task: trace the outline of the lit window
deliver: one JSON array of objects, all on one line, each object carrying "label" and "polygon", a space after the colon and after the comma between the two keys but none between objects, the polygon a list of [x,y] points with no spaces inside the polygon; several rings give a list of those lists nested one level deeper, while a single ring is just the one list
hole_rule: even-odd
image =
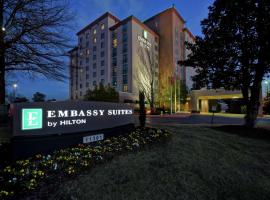
[{"label": "lit window", "polygon": [[104,30],[105,26],[103,23],[101,26],[101,30]]},{"label": "lit window", "polygon": [[148,32],[144,30],[143,32],[143,36],[146,40],[148,36]]},{"label": "lit window", "polygon": [[90,50],[88,48],[87,53],[88,56],[90,54]]},{"label": "lit window", "polygon": [[95,44],[97,42],[96,38],[94,38],[93,41]]},{"label": "lit window", "polygon": [[117,47],[117,39],[114,39],[113,42],[113,46],[114,48]]},{"label": "lit window", "polygon": [[96,29],[94,29],[93,33],[96,34]]},{"label": "lit window", "polygon": [[123,92],[128,92],[128,85],[123,85]]}]

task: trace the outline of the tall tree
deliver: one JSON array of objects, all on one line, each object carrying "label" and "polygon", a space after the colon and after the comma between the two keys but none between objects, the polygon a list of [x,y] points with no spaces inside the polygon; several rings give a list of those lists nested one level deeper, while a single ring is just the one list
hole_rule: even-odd
[{"label": "tall tree", "polygon": [[155,109],[156,96],[157,88],[157,84],[156,80],[158,77],[158,73],[157,68],[158,70],[157,61],[157,57],[155,53],[155,49],[153,47],[151,48],[141,47],[138,49],[138,53],[140,58],[137,69],[137,72],[135,76],[138,85],[138,89],[142,92],[144,92],[146,100],[149,102],[150,106],[151,113],[154,113]]},{"label": "tall tree", "polygon": [[0,0],[0,104],[5,103],[5,92],[6,74],[8,73],[21,71],[26,73],[28,75],[33,76],[40,74],[48,78],[59,80],[63,80],[65,77],[64,72],[65,68],[65,64],[63,60],[65,53],[70,46],[68,37],[65,37],[63,33],[67,27],[70,27],[70,21],[72,17],[71,13],[68,8],[68,4],[66,0],[62,1],[56,0]]},{"label": "tall tree", "polygon": [[37,91],[34,95],[33,93],[33,99],[32,97],[33,102],[44,102],[46,98],[46,95],[42,93],[38,92]]},{"label": "tall tree", "polygon": [[188,44],[188,48],[193,52],[184,63],[188,66],[192,66],[196,68],[197,74],[194,78],[195,84],[195,88],[199,88],[207,86],[209,88],[218,88],[223,87],[229,90],[241,90],[243,95],[244,102],[247,108],[246,121],[246,126],[251,127],[255,125],[260,104],[261,87],[261,83],[263,79],[270,71],[270,0],[216,0],[213,5],[209,7],[209,12],[208,17],[201,22],[202,30],[204,37],[197,37],[195,44]]}]

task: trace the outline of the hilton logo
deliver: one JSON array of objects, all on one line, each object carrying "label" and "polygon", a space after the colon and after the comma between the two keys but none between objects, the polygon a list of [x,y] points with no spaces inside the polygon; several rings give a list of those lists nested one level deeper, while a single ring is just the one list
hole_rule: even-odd
[{"label": "hilton logo", "polygon": [[22,112],[22,130],[40,129],[42,128],[42,109],[23,109]]}]

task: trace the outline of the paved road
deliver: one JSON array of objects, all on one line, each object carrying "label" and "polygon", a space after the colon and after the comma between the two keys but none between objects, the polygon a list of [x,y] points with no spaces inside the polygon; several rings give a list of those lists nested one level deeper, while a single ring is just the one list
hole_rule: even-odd
[{"label": "paved road", "polygon": [[[191,114],[175,114],[173,115],[153,116],[148,116],[147,118],[147,122],[148,124],[159,125],[167,125],[188,124],[211,124],[212,117],[211,115]],[[235,125],[239,125],[244,124],[244,120],[243,117],[239,117],[219,116],[214,116],[213,120],[213,124],[218,124],[223,125],[228,124]],[[270,126],[270,118],[258,118],[258,120],[257,125],[262,126]]]}]

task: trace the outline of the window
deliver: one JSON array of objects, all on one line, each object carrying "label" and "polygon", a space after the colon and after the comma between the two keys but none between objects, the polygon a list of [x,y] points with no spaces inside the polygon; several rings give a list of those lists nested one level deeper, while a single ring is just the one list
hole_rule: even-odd
[{"label": "window", "polygon": [[117,77],[113,77],[112,80],[112,84],[113,86],[117,86]]},{"label": "window", "polygon": [[101,26],[101,30],[104,30],[105,29],[105,25],[103,23]]},{"label": "window", "polygon": [[97,65],[96,67],[96,63],[93,63],[93,69],[96,69]]},{"label": "window", "polygon": [[112,39],[115,39],[117,37],[117,33],[118,32],[114,31],[112,33]]},{"label": "window", "polygon": [[93,31],[94,36],[95,35],[97,31],[96,30],[95,28]]},{"label": "window", "polygon": [[101,75],[104,75],[104,70],[101,70]]},{"label": "window", "polygon": [[79,64],[82,65],[82,60],[80,60]]},{"label": "window", "polygon": [[101,62],[101,66],[104,66],[105,65],[105,61],[103,59]]},{"label": "window", "polygon": [[86,47],[89,47],[89,41],[86,42]]},{"label": "window", "polygon": [[89,74],[86,74],[86,79],[89,79]]},{"label": "window", "polygon": [[90,55],[90,51],[91,50],[87,49],[86,54],[89,55]]},{"label": "window", "polygon": [[93,72],[93,77],[96,77],[97,73],[96,75],[96,72]]},{"label": "window", "polygon": [[123,92],[128,92],[128,85],[123,85]]},{"label": "window", "polygon": [[101,79],[101,84],[104,85],[104,79]]},{"label": "window", "polygon": [[94,82],[93,80],[93,86],[96,86],[97,85],[95,80]]},{"label": "window", "polygon": [[115,57],[113,57],[112,63],[114,67],[117,66],[117,58]]},{"label": "window", "polygon": [[128,62],[128,58],[127,54],[124,54],[123,57],[123,64],[127,63]]},{"label": "window", "polygon": [[96,55],[93,55],[93,60],[96,60]]},{"label": "window", "polygon": [[128,74],[128,66],[129,65],[125,64],[123,66],[123,72],[122,70],[123,74],[124,75]]},{"label": "window", "polygon": [[127,24],[124,24],[122,27],[122,31],[125,32],[127,31]]},{"label": "window", "polygon": [[128,82],[128,76],[127,75],[123,75],[123,84],[127,84]]},{"label": "window", "polygon": [[80,90],[82,88],[82,84],[80,84]]},{"label": "window", "polygon": [[94,37],[93,42],[96,43],[97,41],[96,37]]},{"label": "window", "polygon": [[105,53],[104,51],[101,51],[101,55],[100,53],[101,57],[104,57]]},{"label": "window", "polygon": [[105,33],[101,33],[101,39],[104,39],[105,37]]},{"label": "window", "polygon": [[101,48],[104,48],[105,44],[104,46],[104,42],[101,42]]},{"label": "window", "polygon": [[86,82],[86,87],[89,87],[89,82]]},{"label": "window", "polygon": [[88,70],[89,72],[89,67],[88,66],[85,67],[87,72]]},{"label": "window", "polygon": [[125,43],[127,42],[128,35],[125,33],[123,33],[122,42]]},{"label": "window", "polygon": [[80,44],[81,42],[82,44],[83,39],[81,36],[79,39]]},{"label": "window", "polygon": [[115,66],[112,70],[112,76],[117,76],[117,72]]},{"label": "window", "polygon": [[117,39],[113,39],[113,48],[116,48],[117,46]]},{"label": "window", "polygon": [[125,53],[127,52],[128,46],[127,48],[127,43],[124,43],[123,46],[122,52]]},{"label": "window", "polygon": [[98,49],[97,48],[96,46],[93,46],[93,50],[94,52]]},{"label": "window", "polygon": [[86,63],[89,63],[89,58],[87,56],[86,61]]},{"label": "window", "polygon": [[113,48],[112,53],[112,57],[116,57],[117,55],[117,48]]},{"label": "window", "polygon": [[86,38],[89,38],[89,33],[87,33],[86,36]]}]

